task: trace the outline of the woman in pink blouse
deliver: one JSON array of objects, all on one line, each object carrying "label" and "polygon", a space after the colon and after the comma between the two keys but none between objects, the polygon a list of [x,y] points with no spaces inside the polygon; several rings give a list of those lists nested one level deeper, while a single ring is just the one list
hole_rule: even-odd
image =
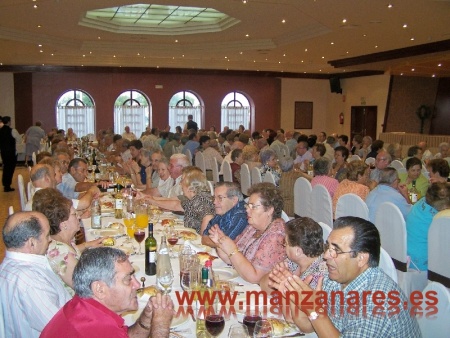
[{"label": "woman in pink blouse", "polygon": [[227,236],[216,226],[210,230],[210,238],[217,246],[217,251],[220,257],[228,264],[232,264],[241,277],[245,280],[251,283],[259,283],[262,277],[266,274],[271,271],[276,264],[285,260],[286,256],[286,251],[284,245],[285,234],[284,225],[284,221],[280,218],[283,207],[283,199],[278,189],[272,183],[260,183],[252,186],[248,192],[250,196],[246,205],[248,221],[249,225],[244,230],[234,241]]},{"label": "woman in pink blouse", "polygon": [[367,184],[369,179],[370,171],[369,167],[362,161],[353,161],[347,165],[347,178],[342,181],[338,186],[333,197],[333,215],[335,212],[337,203],[339,198],[343,195],[350,193],[356,194],[365,202],[366,198],[370,191]]}]

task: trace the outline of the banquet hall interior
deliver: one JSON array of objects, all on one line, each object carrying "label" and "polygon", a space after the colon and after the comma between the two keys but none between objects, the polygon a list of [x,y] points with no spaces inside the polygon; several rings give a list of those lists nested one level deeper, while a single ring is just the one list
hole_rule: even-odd
[{"label": "banquet hall interior", "polygon": [[[100,129],[113,128],[119,135],[124,131],[120,117],[125,110],[124,96],[142,106],[146,117],[131,130],[139,136],[147,126],[173,130],[184,121],[174,118],[177,107],[195,106],[195,119],[201,129],[215,128],[220,132],[227,125],[226,108],[236,104],[245,106],[249,115],[235,123],[253,132],[267,128],[293,130],[309,135],[319,133],[369,136],[389,144],[401,143],[405,158],[408,147],[426,140],[432,153],[436,153],[440,143],[450,141],[450,1],[435,0],[347,1],[323,0],[159,0],[155,2],[117,0],[2,0],[0,8],[0,116],[11,116],[13,126],[21,135],[38,120],[47,133],[53,128],[67,129],[62,107],[70,102],[86,109],[89,119],[75,122],[77,130],[95,134]],[[0,192],[0,224],[4,225],[10,204],[17,211],[21,210],[17,185],[17,174],[29,181],[29,171],[23,164],[23,154],[19,154],[20,161],[13,178],[14,193]],[[5,254],[5,247],[0,237],[0,264]]]}]

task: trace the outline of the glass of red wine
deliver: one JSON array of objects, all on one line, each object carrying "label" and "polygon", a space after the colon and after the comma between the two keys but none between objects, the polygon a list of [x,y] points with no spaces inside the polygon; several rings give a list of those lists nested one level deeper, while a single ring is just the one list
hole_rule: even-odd
[{"label": "glass of red wine", "polygon": [[262,318],[260,314],[256,309],[252,309],[247,311],[243,319],[243,323],[246,327],[247,326],[250,337],[253,337],[254,330],[255,326],[258,321],[262,320]]},{"label": "glass of red wine", "polygon": [[211,336],[216,337],[220,335],[224,329],[225,323],[224,317],[221,315],[212,314],[214,315],[210,315],[206,316],[205,321],[205,325],[206,329]]},{"label": "glass of red wine", "polygon": [[134,233],[134,237],[137,242],[138,242],[139,246],[139,250],[138,255],[142,255],[141,246],[141,244],[145,237],[145,231],[142,229],[136,228],[135,232]]}]

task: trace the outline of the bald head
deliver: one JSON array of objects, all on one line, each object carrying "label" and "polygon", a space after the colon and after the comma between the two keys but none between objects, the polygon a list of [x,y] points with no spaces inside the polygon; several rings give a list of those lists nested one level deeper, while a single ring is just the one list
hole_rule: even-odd
[{"label": "bald head", "polygon": [[30,174],[30,178],[32,182],[34,187],[41,188],[55,187],[56,185],[54,168],[49,165],[45,164],[38,164],[33,166]]},{"label": "bald head", "polygon": [[13,251],[32,254],[43,255],[46,253],[50,240],[49,233],[50,229],[48,221],[44,215],[38,212],[30,211],[32,212],[18,212],[8,217],[2,231],[3,240],[8,251]]}]

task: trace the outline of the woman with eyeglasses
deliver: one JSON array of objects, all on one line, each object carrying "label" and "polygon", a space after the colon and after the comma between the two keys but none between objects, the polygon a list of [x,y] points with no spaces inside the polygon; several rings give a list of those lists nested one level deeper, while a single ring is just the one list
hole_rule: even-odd
[{"label": "woman with eyeglasses", "polygon": [[262,290],[269,292],[275,290],[268,285],[272,275],[277,275],[287,270],[304,280],[308,277],[312,280],[308,283],[314,290],[317,286],[319,277],[326,275],[328,271],[326,263],[323,259],[324,248],[323,233],[321,226],[316,222],[310,218],[306,217],[300,217],[292,220],[286,223],[285,228],[286,235],[285,242],[286,253],[287,257],[285,261],[277,264],[272,271],[264,276],[260,283]]},{"label": "woman with eyeglasses", "polygon": [[284,245],[285,234],[284,225],[284,221],[280,218],[283,207],[283,199],[278,189],[272,183],[260,183],[252,186],[248,191],[249,197],[246,207],[248,221],[248,225],[244,230],[234,241],[224,234],[217,225],[211,228],[209,232],[211,240],[217,245],[217,250],[218,254],[227,264],[231,264],[243,279],[251,283],[259,283],[262,277],[272,270],[276,264],[285,260],[286,256],[286,251]]},{"label": "woman with eyeglasses", "polygon": [[266,149],[261,152],[260,155],[262,166],[260,169],[261,173],[261,178],[264,182],[264,177],[267,172],[271,172],[274,178],[275,184],[278,188],[281,175],[282,171],[278,163],[278,159],[277,155],[275,151],[271,149]]},{"label": "woman with eyeglasses", "polygon": [[62,280],[67,291],[73,296],[75,291],[72,288],[72,277],[73,271],[83,250],[90,247],[95,247],[102,246],[102,242],[106,239],[104,237],[78,245],[75,244],[75,235],[80,229],[80,224],[75,210],[70,199],[65,198],[57,189],[51,188],[44,188],[36,191],[33,198],[32,210],[43,213],[48,219],[50,227],[50,236],[52,240],[49,245],[47,252],[47,257],[53,270]]}]

